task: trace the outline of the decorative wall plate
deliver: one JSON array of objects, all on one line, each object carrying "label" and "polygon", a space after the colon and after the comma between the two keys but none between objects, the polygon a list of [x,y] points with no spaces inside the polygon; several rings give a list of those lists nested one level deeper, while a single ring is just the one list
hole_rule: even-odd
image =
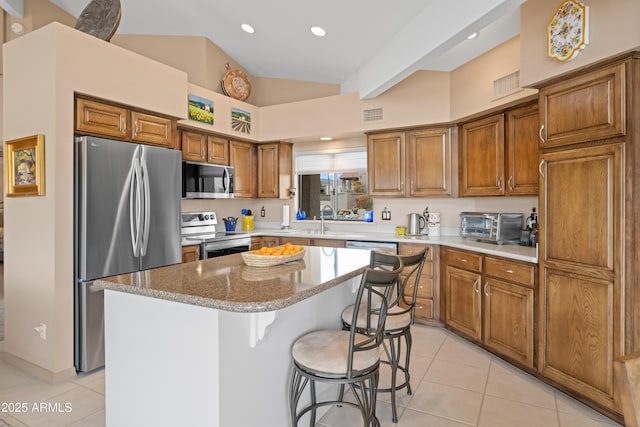
[{"label": "decorative wall plate", "polygon": [[251,92],[251,85],[244,72],[237,70],[231,70],[228,62],[225,65],[226,71],[225,75],[221,83],[223,91],[227,96],[243,101],[249,97]]},{"label": "decorative wall plate", "polygon": [[103,40],[109,41],[116,31],[121,19],[121,5],[119,0],[92,0],[84,9],[76,21],[75,28],[81,31],[92,35]]},{"label": "decorative wall plate", "polygon": [[548,54],[550,57],[560,61],[567,61],[573,59],[589,42],[589,18],[588,20],[589,7],[575,0],[567,0],[561,4],[552,18],[548,26]]}]

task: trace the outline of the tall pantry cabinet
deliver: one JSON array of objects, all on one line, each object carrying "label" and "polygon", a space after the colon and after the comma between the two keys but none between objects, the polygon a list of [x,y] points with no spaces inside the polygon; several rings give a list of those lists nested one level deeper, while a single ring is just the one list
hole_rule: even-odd
[{"label": "tall pantry cabinet", "polygon": [[640,54],[634,52],[549,81],[539,87],[540,137],[540,234],[539,257],[540,279],[538,302],[538,369],[540,374],[567,390],[619,418],[621,410],[613,372],[613,359],[640,349],[640,295],[636,270],[640,257],[640,252],[636,250],[636,237],[640,231],[640,168],[633,165],[640,159],[640,90]]}]

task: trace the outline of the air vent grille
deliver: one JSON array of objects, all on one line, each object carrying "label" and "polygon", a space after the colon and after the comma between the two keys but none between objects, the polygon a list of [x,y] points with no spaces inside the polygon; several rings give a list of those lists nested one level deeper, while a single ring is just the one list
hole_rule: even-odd
[{"label": "air vent grille", "polygon": [[369,109],[363,110],[363,122],[366,122],[379,121],[383,119],[383,109],[381,108],[372,108],[374,109]]},{"label": "air vent grille", "polygon": [[521,90],[519,80],[519,71],[515,72],[495,80],[494,81],[494,98],[499,98],[513,93],[517,91]]}]

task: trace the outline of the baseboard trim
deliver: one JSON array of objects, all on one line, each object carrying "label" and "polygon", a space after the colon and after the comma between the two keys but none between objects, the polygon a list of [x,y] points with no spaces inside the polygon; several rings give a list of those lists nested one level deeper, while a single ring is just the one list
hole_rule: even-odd
[{"label": "baseboard trim", "polygon": [[48,370],[9,353],[3,352],[1,355],[3,361],[35,377],[53,384],[69,380],[78,377],[74,367],[69,368],[59,372],[55,373]]}]

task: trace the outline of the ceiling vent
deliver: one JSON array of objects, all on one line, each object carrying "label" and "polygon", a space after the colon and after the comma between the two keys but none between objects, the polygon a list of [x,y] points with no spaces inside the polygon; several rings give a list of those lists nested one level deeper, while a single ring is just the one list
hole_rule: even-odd
[{"label": "ceiling vent", "polygon": [[381,108],[375,108],[373,109],[369,109],[363,110],[363,122],[370,122],[379,121],[383,120],[383,109]]},{"label": "ceiling vent", "polygon": [[504,97],[523,90],[520,86],[519,77],[519,71],[515,72],[495,80],[494,81],[494,100]]}]

